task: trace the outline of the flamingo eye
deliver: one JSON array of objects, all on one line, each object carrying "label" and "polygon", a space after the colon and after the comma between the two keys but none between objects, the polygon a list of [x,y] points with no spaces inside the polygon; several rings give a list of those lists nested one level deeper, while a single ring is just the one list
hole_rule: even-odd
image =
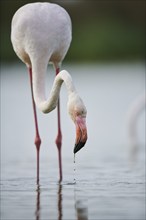
[{"label": "flamingo eye", "polygon": [[79,115],[83,115],[84,114],[84,110],[82,110],[77,113]]},{"label": "flamingo eye", "polygon": [[78,110],[76,113],[77,116],[81,114],[80,113]]}]

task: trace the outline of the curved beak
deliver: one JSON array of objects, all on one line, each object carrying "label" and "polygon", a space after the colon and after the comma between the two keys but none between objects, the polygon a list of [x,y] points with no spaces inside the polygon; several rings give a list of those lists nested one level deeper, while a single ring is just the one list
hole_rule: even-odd
[{"label": "curved beak", "polygon": [[75,121],[76,129],[76,140],[74,150],[74,154],[78,152],[82,147],[84,147],[85,144],[87,140],[87,132],[86,123],[86,119],[80,116],[77,116]]}]

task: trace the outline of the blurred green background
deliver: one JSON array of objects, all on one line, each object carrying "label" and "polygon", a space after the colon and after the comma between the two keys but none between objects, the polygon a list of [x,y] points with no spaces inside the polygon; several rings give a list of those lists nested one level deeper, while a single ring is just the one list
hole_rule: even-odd
[{"label": "blurred green background", "polygon": [[[65,8],[71,16],[73,29],[73,38],[71,46],[65,60],[69,62],[82,62],[123,61],[143,61],[145,57],[145,0],[114,0],[116,1],[110,0],[61,0],[59,1],[51,0],[49,2],[57,3]],[[18,61],[18,59],[13,51],[10,39],[11,24],[11,20],[13,15],[17,9],[27,3],[34,2],[37,1],[19,0],[1,0],[0,5],[1,14],[0,12],[1,30],[0,39],[1,61],[9,62]]]}]

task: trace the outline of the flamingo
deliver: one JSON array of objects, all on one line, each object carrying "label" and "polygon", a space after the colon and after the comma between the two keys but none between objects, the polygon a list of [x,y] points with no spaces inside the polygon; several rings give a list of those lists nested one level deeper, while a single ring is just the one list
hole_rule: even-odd
[{"label": "flamingo", "polygon": [[[11,40],[13,48],[18,57],[26,64],[29,73],[33,108],[35,127],[36,134],[35,141],[37,156],[37,184],[39,181],[39,156],[41,141],[39,133],[37,116],[36,107],[44,113],[48,113],[54,110],[57,105],[58,127],[58,133],[56,139],[56,144],[58,149],[59,171],[59,180],[62,181],[62,159],[61,155],[62,139],[60,116],[60,109],[59,94],[63,81],[68,91],[68,102],[67,104],[68,112],[76,127],[76,135],[75,146],[73,152],[76,153],[84,146],[87,140],[87,135],[86,118],[87,110],[74,85],[70,74],[65,70],[60,71],[61,64],[69,48],[72,37],[72,28],[70,16],[64,8],[56,4],[43,2],[45,3],[30,3],[23,6],[16,11],[12,19],[11,30]],[[55,69],[56,75],[48,98],[46,98],[45,89],[45,74],[47,70],[48,63],[52,63]]]},{"label": "flamingo", "polygon": [[127,128],[128,138],[130,150],[130,158],[132,162],[135,162],[136,158],[139,148],[140,142],[139,144],[138,135],[138,120],[141,115],[145,110],[146,106],[146,96],[145,91],[138,95],[130,105],[128,109],[127,116]]}]

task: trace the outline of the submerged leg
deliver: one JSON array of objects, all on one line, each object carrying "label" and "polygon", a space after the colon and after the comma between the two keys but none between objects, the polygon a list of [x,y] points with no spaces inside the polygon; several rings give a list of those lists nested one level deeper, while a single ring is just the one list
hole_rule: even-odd
[{"label": "submerged leg", "polygon": [[30,83],[31,89],[32,100],[33,108],[34,117],[35,125],[35,129],[36,133],[35,142],[34,142],[36,146],[37,158],[37,184],[39,184],[39,156],[41,141],[38,128],[37,116],[35,103],[34,100],[33,91],[32,76],[32,70],[33,69],[29,68]]},{"label": "submerged leg", "polygon": [[[56,143],[58,150],[59,167],[59,178],[60,176],[59,180],[61,183],[62,179],[62,159],[61,154],[62,140],[61,125],[60,110],[60,98],[58,101],[57,111],[58,123],[58,132],[55,143]],[[59,72],[59,68],[56,68],[56,76]]]}]

